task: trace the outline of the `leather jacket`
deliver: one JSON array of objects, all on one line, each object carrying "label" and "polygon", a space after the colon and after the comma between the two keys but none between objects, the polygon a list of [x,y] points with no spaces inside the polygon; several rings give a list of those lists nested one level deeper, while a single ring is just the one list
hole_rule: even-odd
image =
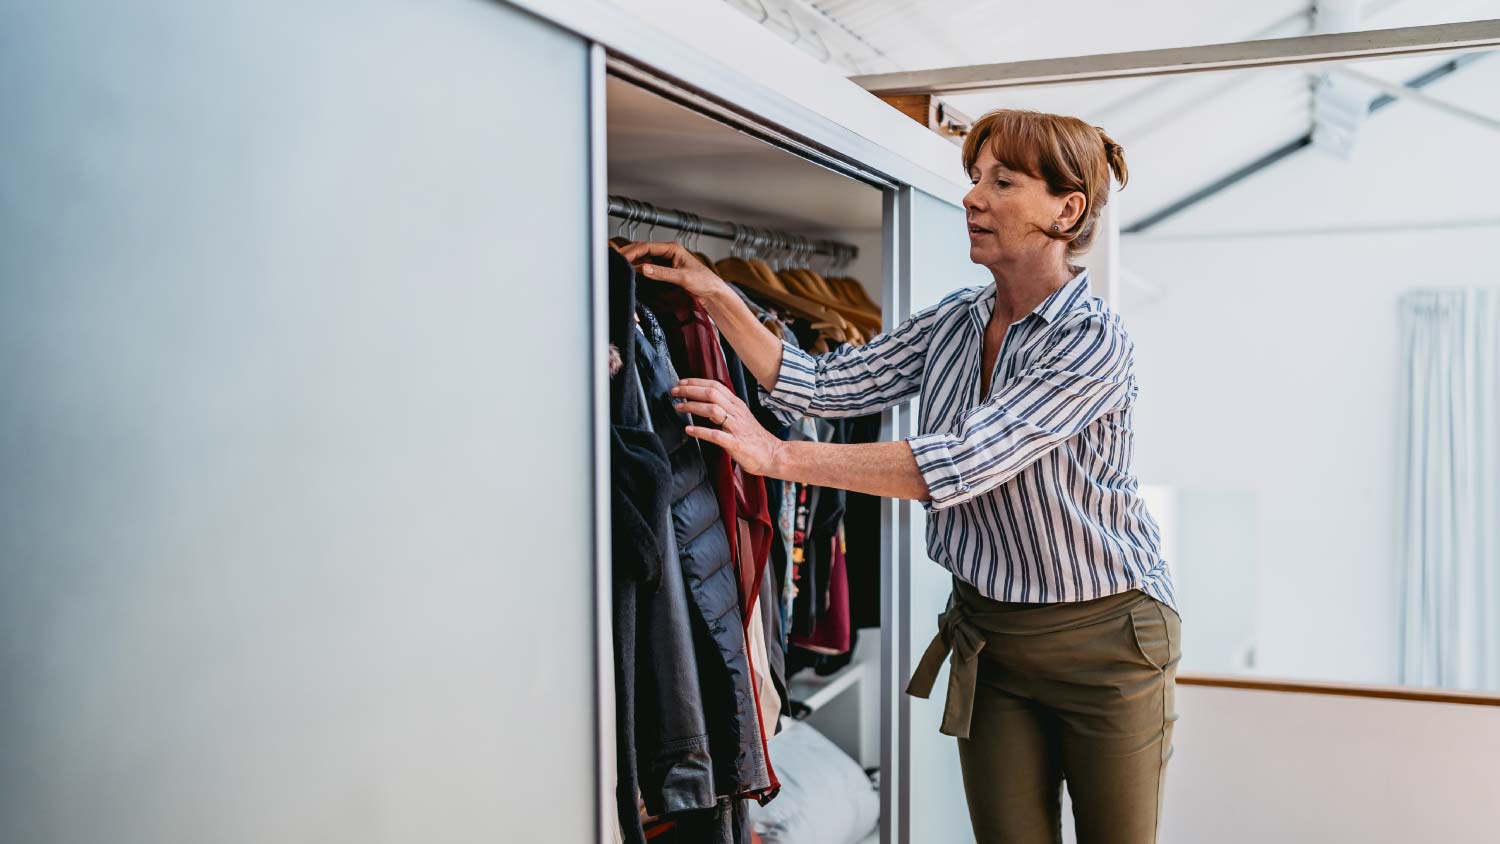
[{"label": "leather jacket", "polygon": [[611,379],[611,426],[613,594],[619,778],[617,800],[622,827],[630,841],[643,841],[636,803],[637,789],[652,815],[711,809],[717,804],[688,593],[678,555],[672,505],[675,480],[668,452],[653,429],[637,367],[638,332],[634,324],[633,271],[619,254],[611,251],[610,339],[619,351],[623,366]]}]

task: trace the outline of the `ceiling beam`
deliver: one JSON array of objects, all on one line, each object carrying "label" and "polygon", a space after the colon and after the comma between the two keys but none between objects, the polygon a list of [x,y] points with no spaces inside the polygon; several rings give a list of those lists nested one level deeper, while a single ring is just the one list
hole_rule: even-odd
[{"label": "ceiling beam", "polygon": [[1292,65],[1335,63],[1500,49],[1500,19],[1260,40],[1201,46],[1116,53],[856,76],[850,79],[875,94],[949,94],[978,92],[1025,86],[1080,83],[1214,71],[1227,71]]},{"label": "ceiling beam", "polygon": [[[1130,235],[1139,234],[1190,208],[1311,145],[1312,137],[1310,131],[1184,197],[1122,229],[1121,233]],[[1482,58],[1482,55],[1459,55],[1407,81],[1405,87],[1413,90],[1423,88]],[[1370,103],[1368,110],[1372,115],[1398,101],[1391,94],[1382,94]]]},{"label": "ceiling beam", "polygon": [[1487,114],[1481,113],[1431,95],[1409,85],[1387,80],[1346,67],[1341,67],[1337,72],[1391,96],[1434,109],[1488,129],[1500,131],[1500,120]]}]

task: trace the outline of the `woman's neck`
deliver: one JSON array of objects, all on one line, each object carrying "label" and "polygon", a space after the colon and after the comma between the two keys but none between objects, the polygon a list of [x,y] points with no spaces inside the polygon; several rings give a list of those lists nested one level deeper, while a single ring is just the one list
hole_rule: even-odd
[{"label": "woman's neck", "polygon": [[1049,251],[1026,260],[1008,262],[987,266],[993,276],[997,291],[996,304],[991,318],[1003,320],[1009,325],[1022,315],[1030,312],[1076,275],[1076,269],[1070,266],[1063,254],[1054,254]]}]

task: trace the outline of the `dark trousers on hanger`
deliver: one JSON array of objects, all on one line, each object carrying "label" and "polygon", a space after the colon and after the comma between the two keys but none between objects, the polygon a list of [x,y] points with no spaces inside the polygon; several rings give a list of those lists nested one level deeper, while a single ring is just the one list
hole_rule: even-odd
[{"label": "dark trousers on hanger", "polygon": [[942,731],[957,736],[971,818],[978,844],[1051,844],[1061,841],[1060,792],[1066,779],[1079,844],[1152,844],[1159,831],[1165,770],[1172,751],[1175,677],[1180,655],[1180,619],[1172,609],[1137,590],[1086,602],[1047,604],[1002,603],[985,598],[966,583],[955,581],[954,595],[940,622],[942,630],[913,676],[911,691],[925,697],[948,649],[954,650]]}]

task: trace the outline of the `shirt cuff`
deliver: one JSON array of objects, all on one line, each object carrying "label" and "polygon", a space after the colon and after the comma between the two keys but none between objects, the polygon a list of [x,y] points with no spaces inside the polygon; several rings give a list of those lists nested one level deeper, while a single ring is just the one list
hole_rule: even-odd
[{"label": "shirt cuff", "polygon": [[948,434],[911,435],[906,438],[921,474],[928,488],[930,499],[922,502],[924,509],[930,511],[944,509],[971,497],[972,486],[961,473],[953,454],[953,448],[960,443],[958,439]]},{"label": "shirt cuff", "polygon": [[774,389],[768,392],[762,386],[761,393],[764,405],[773,411],[788,424],[808,415],[815,396],[817,363],[814,358],[791,342],[790,338],[784,338],[781,365]]}]

